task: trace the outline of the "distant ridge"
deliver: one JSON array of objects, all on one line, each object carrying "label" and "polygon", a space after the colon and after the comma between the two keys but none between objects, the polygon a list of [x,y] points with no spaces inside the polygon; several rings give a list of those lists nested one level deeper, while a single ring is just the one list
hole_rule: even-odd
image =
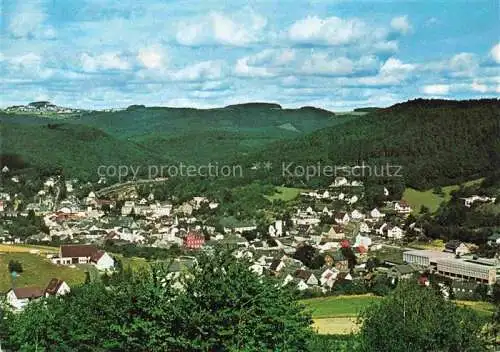
[{"label": "distant ridge", "polygon": [[302,106],[304,107],[300,107],[299,110],[306,111],[312,111],[329,115],[334,116],[335,114],[334,112],[324,109],[312,106]]},{"label": "distant ridge", "polygon": [[276,103],[256,102],[250,102],[248,103],[236,104],[227,106],[224,108],[256,108],[275,109],[282,109],[281,105],[280,105]]},{"label": "distant ridge", "polygon": [[448,108],[469,108],[480,107],[485,105],[500,106],[500,99],[490,98],[481,99],[461,100],[432,99],[427,99],[419,98],[417,99],[409,100],[405,102],[395,104],[389,107],[382,109],[377,110],[380,111],[397,111],[406,109],[411,108],[419,108],[430,109],[447,107]]}]

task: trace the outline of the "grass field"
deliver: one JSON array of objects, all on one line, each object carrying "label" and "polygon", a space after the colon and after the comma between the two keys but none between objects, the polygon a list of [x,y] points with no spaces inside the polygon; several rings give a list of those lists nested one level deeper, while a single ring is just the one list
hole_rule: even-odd
[{"label": "grass field", "polygon": [[[403,199],[407,201],[412,208],[415,214],[419,213],[422,205],[428,207],[433,214],[439,207],[442,202],[447,201],[451,198],[451,192],[459,189],[459,185],[451,185],[443,187],[442,186],[443,196],[438,195],[433,193],[433,190],[419,191],[412,188],[406,188],[403,194]],[[470,181],[464,183],[464,186],[470,186],[481,182],[483,178],[478,179]]]},{"label": "grass field", "polygon": [[455,300],[454,302],[459,306],[466,307],[470,308],[477,312],[480,316],[487,318],[490,318],[495,312],[495,306],[492,304],[488,302],[478,301],[467,301]]},{"label": "grass field", "polygon": [[28,245],[20,244],[12,245],[0,244],[0,252],[9,253],[28,253],[31,251],[36,250],[41,251],[39,252],[43,254],[54,253],[58,253],[59,249],[55,247],[44,246],[38,245]]},{"label": "grass field", "polygon": [[0,292],[6,292],[11,286],[11,278],[8,269],[8,264],[10,260],[18,261],[22,264],[23,272],[16,278],[16,287],[33,286],[37,286],[44,288],[52,278],[57,278],[62,279],[67,282],[70,287],[77,284],[83,283],[85,279],[85,267],[79,267],[73,268],[55,265],[43,256],[24,252],[12,252],[10,253],[0,253]]},{"label": "grass field", "polygon": [[428,243],[426,243],[415,241],[408,244],[408,247],[412,248],[421,249],[437,250],[440,251],[444,250],[445,246],[444,241],[442,240],[433,240],[432,242]]},{"label": "grass field", "polygon": [[379,297],[371,295],[348,295],[346,296],[330,296],[304,300],[300,302],[305,304],[307,308],[311,310],[313,318],[351,317],[356,317],[363,308],[375,301],[379,300]]},{"label": "grass field", "polygon": [[[347,296],[337,296],[323,297],[303,300],[301,301],[307,308],[311,310],[314,323],[313,326],[320,334],[349,334],[358,330],[357,317],[361,311],[372,303],[381,299],[380,297],[371,295],[351,295]],[[495,307],[491,303],[478,301],[457,301],[455,303],[459,306],[471,308],[478,313],[481,317],[490,318],[495,311]]]},{"label": "grass field", "polygon": [[376,296],[368,295],[352,295],[347,296],[335,296],[315,298],[301,301],[307,308],[311,310],[314,322],[313,327],[321,334],[349,334],[356,331],[359,327],[357,323],[357,317],[361,310],[380,298]]},{"label": "grass field", "polygon": [[337,317],[335,318],[320,318],[314,319],[313,328],[320,334],[332,334],[347,335],[352,333],[356,333],[359,329],[359,325],[357,323],[357,317]]},{"label": "grass field", "polygon": [[276,192],[274,195],[270,196],[266,196],[267,199],[271,201],[276,200],[281,200],[285,202],[287,202],[293,200],[299,196],[301,192],[305,192],[307,190],[299,188],[281,187],[276,187]]}]

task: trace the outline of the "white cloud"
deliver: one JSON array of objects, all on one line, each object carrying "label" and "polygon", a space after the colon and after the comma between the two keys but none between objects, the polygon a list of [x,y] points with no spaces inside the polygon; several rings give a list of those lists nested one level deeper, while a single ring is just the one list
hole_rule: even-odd
[{"label": "white cloud", "polygon": [[379,72],[376,76],[366,77],[359,79],[359,83],[369,85],[397,85],[402,83],[408,78],[409,74],[415,70],[417,66],[413,64],[406,64],[398,59],[394,58],[390,58],[384,62],[380,68]]},{"label": "white cloud", "polygon": [[424,94],[431,95],[445,95],[449,93],[450,87],[449,85],[443,84],[434,84],[432,85],[427,85],[423,87],[422,91]]},{"label": "white cloud", "polygon": [[283,72],[286,68],[294,63],[296,59],[296,51],[293,49],[286,48],[288,49],[266,49],[253,55],[243,57],[237,60],[234,70],[234,74],[237,76],[246,77],[270,77],[275,76]]},{"label": "white cloud", "polygon": [[81,61],[82,67],[85,72],[94,72],[102,70],[126,70],[130,68],[130,64],[126,60],[121,57],[119,53],[105,53],[100,55],[92,56],[84,52],[81,56]]},{"label": "white cloud", "polygon": [[368,29],[366,25],[363,21],[356,19],[345,20],[338,17],[331,17],[324,19],[314,16],[308,16],[306,19],[299,20],[292,24],[288,31],[288,38],[294,42],[301,43],[315,43],[331,45],[342,45],[349,44],[364,37],[368,33]]},{"label": "white cloud", "polygon": [[246,11],[245,14],[235,14],[230,16],[214,11],[204,17],[181,23],[178,27],[176,35],[176,39],[179,44],[189,46],[194,46],[210,44],[217,44],[235,46],[245,46],[260,41],[263,34],[263,30],[267,24],[267,19],[251,11]]},{"label": "white cloud", "polygon": [[139,50],[137,57],[139,61],[145,68],[150,69],[160,69],[164,67],[165,61],[165,56],[163,52],[160,48],[156,47],[146,47],[148,48],[143,48]]},{"label": "white cloud", "polygon": [[479,67],[479,64],[475,55],[470,53],[461,53],[452,57],[446,66],[451,72],[452,76],[460,77],[473,76]]},{"label": "white cloud", "polygon": [[8,57],[4,58],[8,68],[8,74],[9,78],[14,78],[14,81],[18,81],[21,82],[25,80],[37,80],[50,78],[54,74],[54,70],[46,67],[44,62],[41,56],[37,54],[32,53],[25,54],[13,57]]},{"label": "white cloud", "polygon": [[214,80],[219,79],[223,76],[223,65],[221,61],[204,61],[184,68],[178,71],[171,73],[172,79],[182,81]]},{"label": "white cloud", "polygon": [[242,77],[272,77],[276,74],[270,71],[272,70],[265,67],[261,67],[249,65],[250,57],[244,57],[237,60],[234,70],[234,75]]},{"label": "white cloud", "polygon": [[281,82],[283,86],[293,86],[298,84],[299,83],[299,79],[297,77],[293,76],[286,76],[288,77],[284,77]]},{"label": "white cloud", "polygon": [[393,30],[394,30],[402,34],[406,34],[411,30],[411,26],[408,19],[408,16],[404,15],[406,16],[402,16],[396,17],[392,19],[390,24]]},{"label": "white cloud", "polygon": [[491,50],[490,49],[490,54],[493,59],[496,63],[500,64],[500,42],[493,46]]},{"label": "white cloud", "polygon": [[22,1],[17,4],[15,10],[8,20],[8,24],[7,27],[9,34],[16,38],[45,39],[54,39],[56,36],[56,32],[54,28],[46,23],[47,15],[42,2],[38,0],[32,1]]},{"label": "white cloud", "polygon": [[471,89],[474,91],[482,93],[486,93],[488,91],[488,87],[486,85],[479,83],[475,79],[471,85]]},{"label": "white cloud", "polygon": [[349,59],[345,57],[333,58],[329,58],[328,54],[324,53],[314,53],[310,58],[305,61],[301,69],[301,71],[307,74],[313,74],[336,75],[347,75],[352,73],[354,69],[354,63]]}]

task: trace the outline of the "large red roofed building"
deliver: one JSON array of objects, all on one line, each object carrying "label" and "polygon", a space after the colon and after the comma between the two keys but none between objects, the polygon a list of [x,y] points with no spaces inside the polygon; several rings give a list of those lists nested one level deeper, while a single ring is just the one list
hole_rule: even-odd
[{"label": "large red roofed building", "polygon": [[60,252],[58,257],[52,258],[52,263],[61,265],[80,264],[86,264],[91,263],[95,265],[98,270],[105,270],[112,269],[114,265],[114,261],[112,257],[104,251],[98,250],[98,248],[92,245],[60,245]]},{"label": "large red roofed building", "polygon": [[205,243],[205,239],[204,235],[193,231],[191,231],[184,237],[183,242],[184,247],[188,248],[189,249],[197,249],[201,248],[204,244]]},{"label": "large red roofed building", "polygon": [[346,239],[345,239],[340,242],[341,248],[349,248],[350,246],[350,242]]}]

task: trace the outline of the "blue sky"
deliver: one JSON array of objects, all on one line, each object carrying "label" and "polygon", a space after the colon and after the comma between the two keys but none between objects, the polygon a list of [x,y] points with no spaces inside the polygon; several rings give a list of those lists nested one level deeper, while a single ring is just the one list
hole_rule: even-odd
[{"label": "blue sky", "polygon": [[312,105],[337,111],[366,106],[384,106],[416,97],[469,98],[500,96],[500,4],[497,0],[401,1],[377,0],[244,1],[78,0],[11,0],[3,3],[1,19],[0,87],[2,91],[1,107],[38,100],[49,100],[59,105],[86,108],[126,107],[131,104],[167,106],[216,107],[251,101],[277,102],[286,107]]}]

